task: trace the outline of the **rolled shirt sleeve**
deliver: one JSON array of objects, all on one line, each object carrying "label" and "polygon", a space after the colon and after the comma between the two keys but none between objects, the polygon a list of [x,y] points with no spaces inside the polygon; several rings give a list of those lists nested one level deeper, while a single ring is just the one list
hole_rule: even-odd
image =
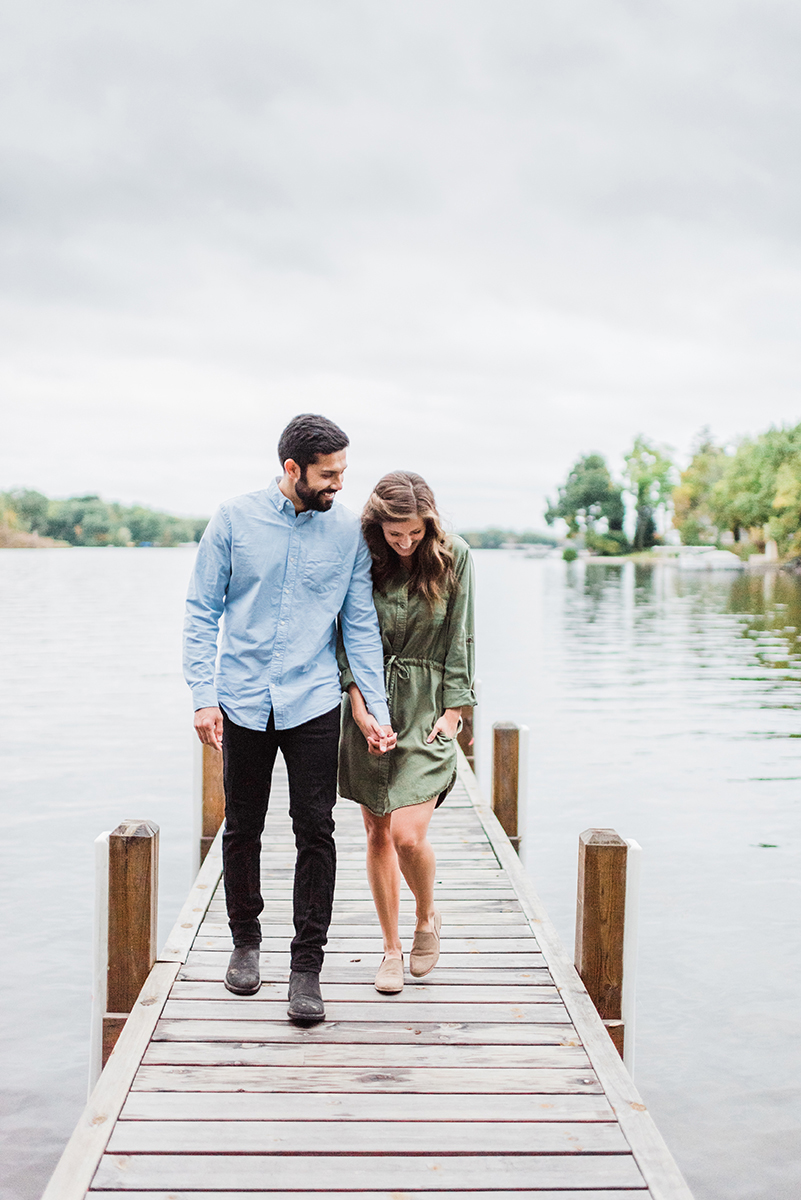
[{"label": "rolled shirt sleeve", "polygon": [[448,614],[448,639],[443,682],[443,707],[448,708],[474,707],[477,703],[474,688],[475,666],[474,623],[474,569],[469,549],[455,541],[455,558],[454,569],[459,586],[450,598]]}]

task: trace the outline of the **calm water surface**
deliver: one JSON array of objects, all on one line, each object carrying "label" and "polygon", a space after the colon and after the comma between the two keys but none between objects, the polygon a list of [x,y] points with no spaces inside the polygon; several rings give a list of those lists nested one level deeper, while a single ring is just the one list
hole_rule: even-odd
[{"label": "calm water surface", "polygon": [[[698,1200],[796,1200],[801,1193],[801,985],[799,924],[801,753],[801,586],[786,576],[679,575],[673,568],[647,569],[528,560],[510,552],[478,552],[478,643],[482,696],[479,775],[488,788],[490,725],[509,718],[531,727],[530,781],[523,858],[567,946],[572,947],[578,833],[590,826],[612,826],[643,845],[636,1080]],[[192,749],[188,695],[180,676],[180,620],[192,550],[68,550],[0,553],[0,671],[3,820],[2,1134],[1,1200],[38,1198],[85,1099],[89,1011],[94,837],[126,817],[149,817],[161,826],[161,927],[165,937],[190,881]]]}]

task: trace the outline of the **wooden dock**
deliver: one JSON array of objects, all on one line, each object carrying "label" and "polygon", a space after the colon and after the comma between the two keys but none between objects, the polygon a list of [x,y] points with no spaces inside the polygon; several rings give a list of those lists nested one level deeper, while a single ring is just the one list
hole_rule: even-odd
[{"label": "wooden dock", "polygon": [[[391,1200],[429,1193],[469,1194],[472,1200],[512,1200],[512,1193],[542,1200],[692,1200],[683,1180],[496,818],[482,802],[472,772],[461,757],[459,784],[431,822],[438,863],[437,897],[443,916],[443,952],[436,971],[394,997],[376,994],[371,982],[381,956],[381,937],[364,872],[364,835],[359,807],[344,800],[336,808],[339,865],[334,916],[322,978],[328,1020],[303,1030],[286,1019],[294,848],[288,820],[285,778],[277,770],[263,857],[265,905],[261,992],[243,999],[226,992],[222,981],[232,945],[226,923],[218,836],[45,1193],[45,1200],[73,1200],[122,1193],[130,1200],[287,1199],[335,1192],[342,1200]],[[410,948],[414,913],[407,891],[401,905],[404,946]]]}]

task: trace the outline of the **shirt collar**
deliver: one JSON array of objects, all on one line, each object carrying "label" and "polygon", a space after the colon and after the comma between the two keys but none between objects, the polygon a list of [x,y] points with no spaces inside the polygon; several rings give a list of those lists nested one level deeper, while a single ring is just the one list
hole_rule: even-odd
[{"label": "shirt collar", "polygon": [[295,519],[300,518],[310,519],[317,515],[313,510],[302,511],[297,513],[291,500],[283,494],[279,486],[279,477],[275,477],[270,482],[266,490],[268,497],[278,511],[283,513]]}]

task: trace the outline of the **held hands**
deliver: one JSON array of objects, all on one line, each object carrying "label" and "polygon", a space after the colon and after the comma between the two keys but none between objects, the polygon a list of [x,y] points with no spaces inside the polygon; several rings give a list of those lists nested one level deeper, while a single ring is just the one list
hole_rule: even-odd
[{"label": "held hands", "polygon": [[428,744],[432,743],[439,732],[452,741],[456,736],[461,715],[461,709],[448,708],[438,720],[426,740]]},{"label": "held hands", "polygon": [[368,743],[368,751],[371,755],[380,756],[396,747],[397,735],[389,725],[381,726],[367,709],[363,696],[355,683],[349,686],[348,691],[350,696],[352,717]]},{"label": "held hands", "polygon": [[213,706],[196,710],[194,716],[194,727],[200,741],[211,746],[221,752],[222,745],[223,716],[219,707]]},{"label": "held hands", "polygon": [[389,725],[381,726],[371,714],[367,713],[361,720],[357,722],[367,741],[368,751],[371,755],[380,756],[396,747],[397,735]]}]

